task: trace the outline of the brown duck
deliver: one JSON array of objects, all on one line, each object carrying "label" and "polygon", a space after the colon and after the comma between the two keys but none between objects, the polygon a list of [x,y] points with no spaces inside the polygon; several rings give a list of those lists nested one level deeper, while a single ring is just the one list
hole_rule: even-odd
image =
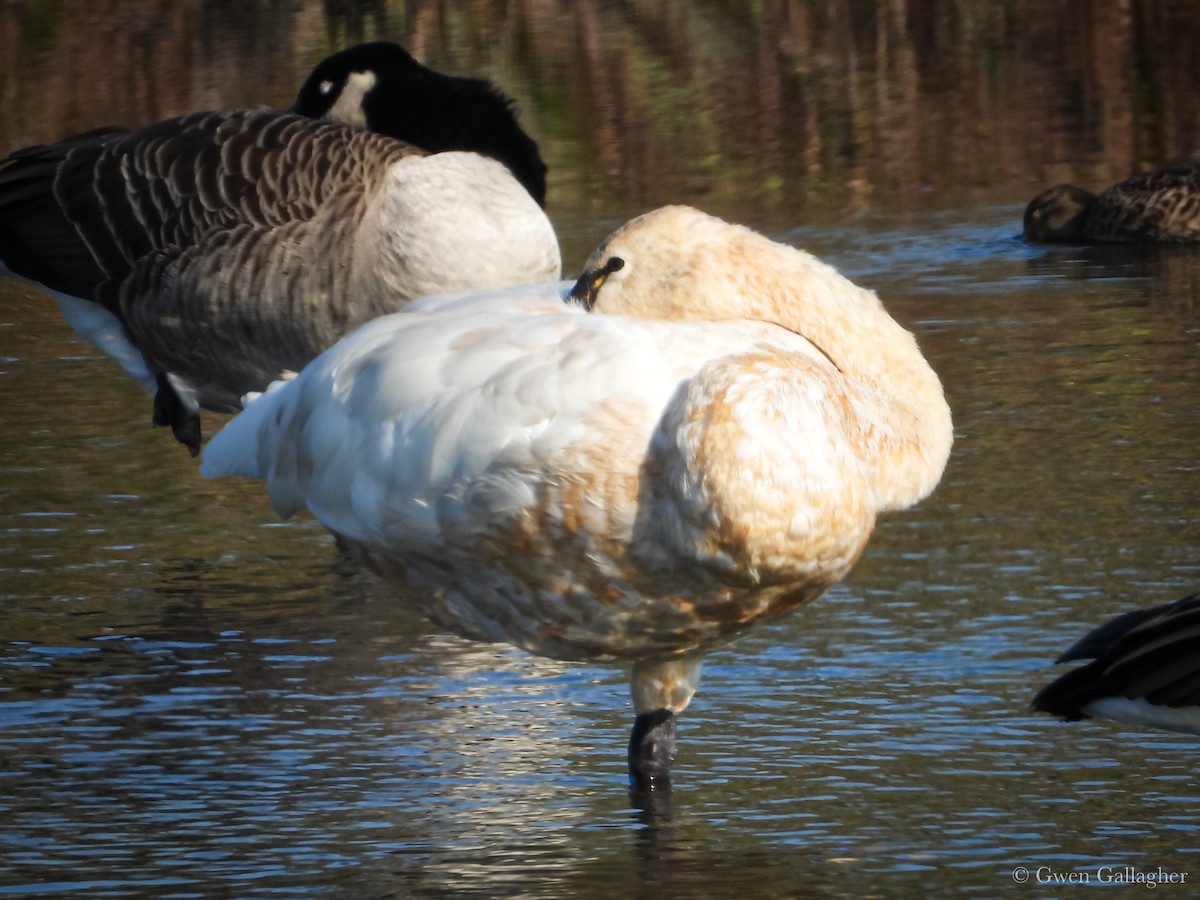
[{"label": "brown duck", "polygon": [[1097,194],[1072,185],[1062,184],[1049,189],[1030,202],[1024,214],[1024,236],[1031,242],[1200,242],[1200,163],[1168,167],[1135,175]]}]

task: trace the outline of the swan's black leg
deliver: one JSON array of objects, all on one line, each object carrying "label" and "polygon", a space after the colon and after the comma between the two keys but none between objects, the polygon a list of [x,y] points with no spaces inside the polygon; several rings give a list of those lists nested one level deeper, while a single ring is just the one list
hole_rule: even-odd
[{"label": "swan's black leg", "polygon": [[635,721],[630,740],[628,755],[631,784],[636,792],[641,792],[670,789],[670,768],[676,752],[675,738],[677,715],[670,710],[660,709],[653,712],[639,714]]}]

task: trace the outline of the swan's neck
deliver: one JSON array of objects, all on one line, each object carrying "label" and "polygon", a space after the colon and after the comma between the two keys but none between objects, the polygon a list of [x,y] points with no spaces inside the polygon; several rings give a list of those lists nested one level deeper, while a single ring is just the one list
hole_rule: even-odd
[{"label": "swan's neck", "polygon": [[718,250],[696,252],[682,264],[661,267],[673,279],[686,279],[686,290],[648,281],[641,290],[599,291],[598,311],[671,319],[746,319],[772,323],[804,337],[822,352],[840,373],[844,421],[837,426],[849,435],[856,454],[871,473],[877,510],[904,508],[927,496],[940,479],[952,441],[951,419],[939,379],[921,353],[914,337],[891,318],[874,292],[859,287],[811,255],[773,242],[747,228],[722,232]]},{"label": "swan's neck", "polygon": [[[907,507],[928,495],[940,480],[952,442],[951,414],[939,379],[922,354],[913,335],[891,318],[873,292],[857,287],[830,269],[818,279],[798,279],[786,308],[769,319],[807,338],[829,358],[846,380],[847,425],[855,449],[872,474],[877,507],[880,511]],[[829,268],[810,258],[811,265]]]},{"label": "swan's neck", "polygon": [[868,540],[877,512],[909,506],[930,493],[941,477],[952,441],[951,416],[938,379],[911,335],[890,317],[875,294],[857,286],[809,254],[683,207],[667,207],[632,221],[596,250],[584,270],[604,273],[591,288],[594,313],[672,320],[753,321],[775,325],[741,352],[715,358],[684,382],[664,413],[651,445],[643,478],[649,504],[643,547],[663,547],[669,556],[691,560],[736,580],[820,588],[843,576]]},{"label": "swan's neck", "polygon": [[751,585],[803,585],[807,593],[779,598],[783,606],[806,602],[847,573],[867,543],[879,511],[907,506],[931,491],[940,476],[949,448],[949,414],[932,371],[898,361],[891,368],[894,390],[866,386],[877,373],[836,371],[820,354],[808,348],[761,345],[738,354],[715,358],[682,385],[663,417],[650,447],[645,481],[655,501],[647,525],[672,556],[693,561],[725,578]]}]

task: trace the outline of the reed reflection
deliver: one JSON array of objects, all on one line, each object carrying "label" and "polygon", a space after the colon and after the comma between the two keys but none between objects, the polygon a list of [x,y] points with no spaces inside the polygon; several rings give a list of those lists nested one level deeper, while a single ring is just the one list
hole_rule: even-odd
[{"label": "reed reflection", "polygon": [[451,73],[489,77],[516,98],[522,120],[539,140],[551,165],[551,207],[570,209],[690,202],[719,213],[733,208],[828,219],[861,208],[933,208],[984,202],[1022,202],[1056,180],[1109,184],[1142,167],[1186,159],[1200,144],[1200,101],[1190,86],[1200,80],[1200,22],[1187,4],[1003,3],[865,2],[852,9],[813,0],[772,0],[766,3],[620,5],[586,0],[564,10],[551,0],[461,4],[416,0],[399,12],[379,2],[232,7],[194,2],[147,5],[133,0],[110,0],[100,5],[62,0],[51,17],[38,19],[27,5],[8,5],[0,15],[5,105],[0,112],[0,150],[55,139],[99,124],[138,125],[201,108],[288,104],[305,72],[322,56],[355,40],[385,38],[403,43],[427,64]]},{"label": "reed reflection", "polygon": [[[0,285],[0,509],[3,612],[0,881],[34,893],[50,882],[110,893],[343,891],[360,895],[731,896],[948,892],[996,893],[1014,864],[1070,858],[1083,867],[1163,859],[1195,844],[1194,741],[1100,725],[1075,729],[1024,712],[1063,646],[1119,608],[1194,591],[1198,578],[1197,255],[1190,249],[1031,248],[1017,240],[1024,203],[1055,181],[1110,185],[1135,170],[1186,158],[1200,145],[1200,20],[1190,2],[856,0],[851,17],[826,0],[563,4],[549,0],[283,4],[54,0],[0,5],[0,151],[111,123],[133,126],[202,107],[291,103],[298,82],[320,57],[355,40],[396,39],[437,69],[491,78],[510,94],[551,165],[549,201],[569,269],[618,223],[666,198],[726,214],[811,250],[880,292],[916,332],[949,392],[960,434],[942,487],[911,519],[881,529],[843,590],[785,628],[739,644],[708,672],[708,702],[694,713],[680,765],[688,770],[664,815],[631,808],[620,758],[626,691],[619,674],[581,666],[549,671],[526,657],[437,638],[387,600],[342,584],[320,528],[276,529],[259,493],[201,481],[167,441],[146,440],[144,397],[104,360],[84,356],[51,302]],[[748,738],[756,716],[771,721],[771,741]]]}]

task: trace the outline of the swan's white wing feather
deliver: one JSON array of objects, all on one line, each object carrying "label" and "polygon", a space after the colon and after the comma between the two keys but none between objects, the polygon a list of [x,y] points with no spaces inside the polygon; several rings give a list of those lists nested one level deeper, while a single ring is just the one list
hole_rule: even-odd
[{"label": "swan's white wing feather", "polygon": [[563,398],[585,405],[587,392],[565,382],[560,341],[584,315],[564,307],[559,315],[525,320],[493,305],[488,312],[453,316],[408,312],[375,320],[325,353],[295,379],[260,397],[208,444],[202,469],[205,475],[237,475],[267,478],[274,507],[285,516],[308,504],[329,529],[366,541],[401,524],[405,530],[436,531],[432,502],[454,478],[483,471],[499,454],[530,443],[546,427]]},{"label": "swan's white wing feather", "polygon": [[464,312],[474,309],[485,311],[489,307],[495,308],[500,303],[512,313],[559,312],[561,306],[567,303],[567,297],[575,282],[569,281],[557,281],[499,289],[480,288],[432,294],[414,299],[404,309],[409,312],[457,311]]},{"label": "swan's white wing feather", "polygon": [[[540,301],[519,293],[512,304],[467,304],[453,313],[409,311],[375,320],[325,353],[295,379],[259,397],[208,444],[201,472],[207,476],[232,475],[266,478],[275,510],[287,516],[306,505],[331,531],[367,544],[419,546],[422,540],[441,544],[446,527],[485,531],[494,524],[487,519],[530,506],[536,485],[570,464],[557,461],[605,439],[591,432],[593,414],[601,405],[621,402],[629,429],[649,435],[676,387],[708,360],[772,335],[770,327],[757,324],[672,323],[588,315],[568,305],[528,315],[520,307]],[[455,505],[469,480],[471,516]],[[640,459],[611,462],[611,466],[636,473]]]}]

